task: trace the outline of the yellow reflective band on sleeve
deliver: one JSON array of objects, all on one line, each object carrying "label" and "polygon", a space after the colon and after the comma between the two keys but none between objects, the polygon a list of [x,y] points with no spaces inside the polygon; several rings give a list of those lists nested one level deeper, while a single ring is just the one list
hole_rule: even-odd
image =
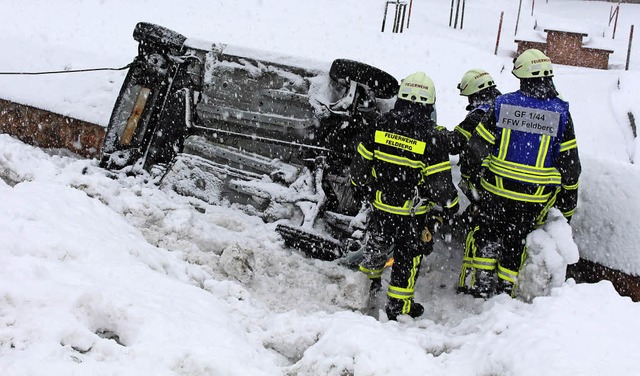
[{"label": "yellow reflective band on sleeve", "polygon": [[566,218],[574,215],[576,209],[574,207],[574,209],[564,212],[562,212],[563,216]]},{"label": "yellow reflective band on sleeve", "polygon": [[357,152],[364,158],[368,160],[373,160],[373,153],[368,150],[364,145],[363,143],[359,143],[358,147],[357,148]]},{"label": "yellow reflective band on sleeve", "polygon": [[526,194],[505,189],[503,187],[496,185],[490,183],[484,179],[482,179],[481,184],[483,188],[489,192],[499,196],[519,201],[531,202],[536,203],[546,203],[554,192],[542,195],[536,195]]},{"label": "yellow reflective band on sleeve", "polygon": [[497,259],[474,257],[473,260],[473,267],[477,269],[487,270],[491,271],[496,269],[498,263]]},{"label": "yellow reflective band on sleeve", "polygon": [[384,271],[384,267],[380,269],[369,269],[361,265],[360,264],[359,269],[359,270],[365,274],[370,279],[382,278],[381,277]]},{"label": "yellow reflective band on sleeve", "polygon": [[409,151],[420,155],[424,154],[426,146],[425,142],[408,137],[388,132],[376,130],[374,142],[385,145],[400,149]]},{"label": "yellow reflective band on sleeve", "polygon": [[577,143],[576,139],[572,139],[563,143],[561,143],[559,152],[563,152],[572,149],[577,148]]},{"label": "yellow reflective band on sleeve", "polygon": [[459,202],[459,196],[456,196],[454,200],[449,202],[447,205],[444,206],[447,208],[451,208],[458,204]]},{"label": "yellow reflective band on sleeve", "polygon": [[562,184],[562,188],[566,190],[574,190],[578,189],[579,185],[579,183],[576,183],[572,185],[568,185]]},{"label": "yellow reflective band on sleeve", "polygon": [[491,155],[483,161],[483,166],[488,168],[492,172],[499,176],[515,180],[534,184],[545,185],[561,185],[561,175],[555,167],[536,167],[504,160]]},{"label": "yellow reflective band on sleeve", "polygon": [[350,181],[352,186],[356,186],[357,188],[358,184],[352,179]]},{"label": "yellow reflective band on sleeve", "polygon": [[463,135],[464,136],[466,140],[468,140],[470,139],[472,134],[461,127],[460,126],[456,126],[454,129],[454,131],[456,131]]},{"label": "yellow reflective band on sleeve", "polygon": [[450,161],[446,161],[425,167],[423,171],[424,176],[429,176],[436,173],[447,171],[451,170],[451,166]]},{"label": "yellow reflective band on sleeve", "polygon": [[498,278],[514,283],[519,273],[517,271],[513,271],[503,267],[503,266],[499,265],[498,267],[498,271],[497,272]]},{"label": "yellow reflective band on sleeve", "polygon": [[495,136],[488,131],[484,126],[482,123],[479,123],[475,130],[481,137],[491,144],[495,144]]}]

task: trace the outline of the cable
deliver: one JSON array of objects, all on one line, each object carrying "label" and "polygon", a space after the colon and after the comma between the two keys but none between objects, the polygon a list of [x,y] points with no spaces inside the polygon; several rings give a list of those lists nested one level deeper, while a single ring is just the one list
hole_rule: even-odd
[{"label": "cable", "polygon": [[29,72],[0,72],[0,75],[44,75],[51,74],[74,73],[82,72],[99,71],[116,71],[128,69],[132,64],[131,63],[119,68],[92,68],[71,70],[53,71]]}]

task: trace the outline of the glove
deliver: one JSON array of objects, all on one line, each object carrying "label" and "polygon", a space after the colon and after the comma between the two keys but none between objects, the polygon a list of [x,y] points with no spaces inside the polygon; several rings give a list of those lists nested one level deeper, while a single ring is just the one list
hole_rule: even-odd
[{"label": "glove", "polygon": [[447,243],[451,242],[452,238],[452,231],[453,227],[451,221],[440,215],[431,215],[427,220],[427,229],[433,234],[437,234]]}]

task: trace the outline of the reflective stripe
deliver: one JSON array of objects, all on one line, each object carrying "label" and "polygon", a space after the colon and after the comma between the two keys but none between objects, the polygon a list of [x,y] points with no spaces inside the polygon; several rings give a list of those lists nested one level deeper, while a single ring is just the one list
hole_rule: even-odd
[{"label": "reflective stripe", "polygon": [[566,218],[570,216],[574,215],[576,209],[574,207],[574,209],[564,212],[562,212],[563,216]]},{"label": "reflective stripe", "polygon": [[491,144],[495,144],[495,136],[488,131],[484,126],[482,123],[479,123],[475,130],[481,137]]},{"label": "reflective stripe", "polygon": [[548,200],[543,209],[536,218],[536,227],[540,227],[541,226],[545,223],[547,215],[549,211],[555,204],[557,197],[558,192],[560,191],[560,187],[557,187],[555,191],[552,193],[552,197]]},{"label": "reflective stripe", "polygon": [[493,173],[502,177],[533,184],[544,185],[561,185],[561,175],[555,167],[536,167],[509,161],[491,155],[483,161],[483,166],[488,168]]},{"label": "reflective stripe", "polygon": [[412,266],[408,283],[408,287],[412,289],[415,289],[415,285],[418,269],[421,262],[421,259],[422,255],[417,255],[419,256],[415,256],[412,260]]},{"label": "reflective stripe", "polygon": [[450,161],[446,161],[425,167],[424,171],[423,169],[423,173],[426,177],[427,176],[437,173],[446,171],[451,170],[451,166]]},{"label": "reflective stripe", "polygon": [[361,265],[360,264],[359,269],[359,270],[365,274],[370,279],[381,278],[382,274],[383,274],[384,268],[378,269],[369,269]]},{"label": "reflective stripe", "polygon": [[495,270],[498,262],[497,259],[487,258],[478,257],[474,257],[473,260],[473,267],[477,269],[487,270],[492,271],[490,270]]},{"label": "reflective stripe", "polygon": [[528,202],[539,203],[546,203],[551,196],[552,192],[542,195],[534,195],[521,193],[505,189],[492,184],[488,182],[484,179],[482,179],[481,184],[484,189],[496,195],[507,198],[515,200]]},{"label": "reflective stripe", "polygon": [[459,201],[459,196],[455,196],[457,197],[452,201],[449,202],[449,204],[445,205],[445,208],[452,208],[456,205],[458,205]]},{"label": "reflective stripe", "polygon": [[375,198],[373,202],[373,206],[378,209],[392,214],[399,215],[423,215],[433,208],[436,203],[429,202],[416,208],[413,207],[413,201],[408,199],[402,207],[390,205],[386,204],[382,202],[382,192],[377,190]]},{"label": "reflective stripe", "polygon": [[451,166],[450,161],[444,161],[433,165],[427,166],[423,162],[391,154],[377,150],[373,152],[374,158],[385,162],[397,165],[410,167],[411,168],[417,168],[422,169],[423,175],[428,176],[437,173],[446,171],[451,170]]},{"label": "reflective stripe", "polygon": [[514,283],[519,273],[517,271],[513,271],[503,267],[504,266],[498,265],[498,273],[497,271],[498,278]]},{"label": "reflective stripe", "polygon": [[415,296],[413,288],[403,288],[389,285],[388,290],[388,296],[394,298],[403,300],[407,299],[411,299]]},{"label": "reflective stripe", "polygon": [[358,147],[357,148],[357,152],[364,158],[368,160],[373,160],[374,155],[365,147],[363,143],[359,143]]},{"label": "reflective stripe", "polygon": [[566,190],[574,190],[578,189],[579,183],[576,183],[572,185],[562,185],[562,188]]},{"label": "reflective stripe", "polygon": [[469,140],[472,134],[461,127],[460,126],[456,126],[454,129],[454,131],[456,131],[463,135],[463,138],[464,136],[466,140]]},{"label": "reflective stripe", "polygon": [[479,230],[479,226],[476,226],[468,233],[466,238],[465,245],[465,251],[463,259],[462,269],[459,278],[458,287],[464,287],[466,283],[466,278],[469,273],[473,273],[472,280],[476,279],[475,278],[475,271],[473,268],[473,258],[477,250],[475,243],[475,232]]},{"label": "reflective stripe", "polygon": [[502,132],[500,146],[498,152],[498,158],[505,161],[509,146],[511,134],[511,129],[504,128]]},{"label": "reflective stripe", "polygon": [[573,140],[570,140],[560,144],[560,148],[559,151],[562,152],[572,149],[577,148],[577,143],[576,139],[571,139]]},{"label": "reflective stripe", "polygon": [[551,137],[547,135],[542,135],[541,137],[539,149],[538,154],[536,161],[536,167],[540,169],[544,167],[544,163],[550,148]]},{"label": "reflective stripe", "polygon": [[385,153],[375,149],[374,154],[374,158],[389,163],[397,165],[410,167],[413,168],[419,168],[423,169],[427,166],[423,162],[415,160],[410,159],[405,157],[402,157],[392,154]]},{"label": "reflective stripe", "polygon": [[[385,204],[377,198],[373,201],[373,206],[378,209],[392,214],[401,215],[423,215],[433,208],[434,203],[430,202],[427,205],[423,205],[413,210],[412,206],[410,206],[412,200],[408,200],[403,207],[399,207]],[[409,204],[409,206],[406,205]]]}]

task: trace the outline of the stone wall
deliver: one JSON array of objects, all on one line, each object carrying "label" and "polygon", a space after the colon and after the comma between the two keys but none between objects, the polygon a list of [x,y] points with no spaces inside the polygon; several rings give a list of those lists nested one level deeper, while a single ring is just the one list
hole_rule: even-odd
[{"label": "stone wall", "polygon": [[0,99],[0,132],[8,134],[19,139],[25,143],[44,148],[64,148],[84,157],[91,158],[99,157],[105,133],[105,128],[101,126],[26,105]]}]

